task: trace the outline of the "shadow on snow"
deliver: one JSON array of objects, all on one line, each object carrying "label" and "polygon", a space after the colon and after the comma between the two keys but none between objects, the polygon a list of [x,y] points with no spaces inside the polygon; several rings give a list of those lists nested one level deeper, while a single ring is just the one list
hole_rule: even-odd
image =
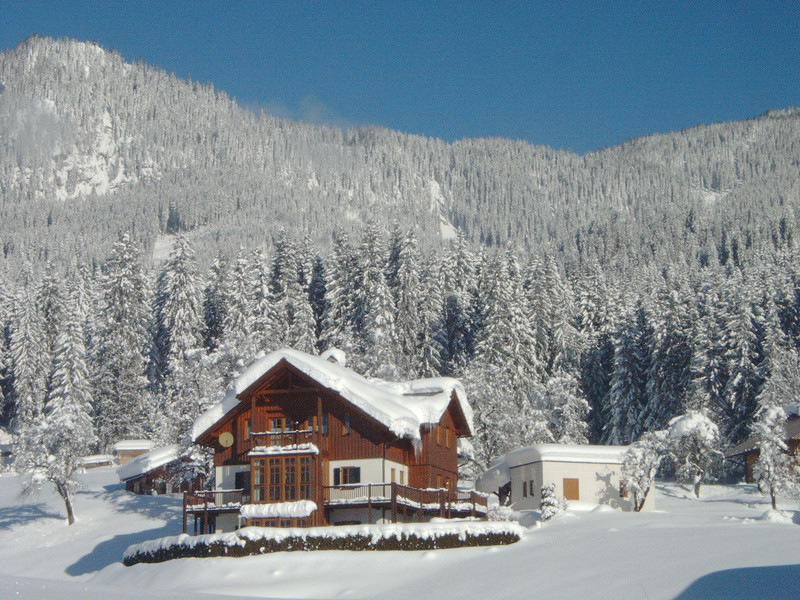
[{"label": "shadow on snow", "polygon": [[677,596],[675,600],[712,600],[716,599],[745,600],[760,600],[767,598],[774,600],[793,600],[797,598],[800,587],[800,565],[781,565],[777,566],[751,567],[718,571],[699,578]]},{"label": "shadow on snow", "polygon": [[168,524],[162,527],[126,534],[119,534],[108,540],[101,542],[89,553],[81,557],[74,563],[66,568],[65,572],[71,576],[78,576],[97,572],[112,564],[122,561],[123,554],[130,545],[140,543],[151,539],[177,534],[172,524]]},{"label": "shadow on snow", "polygon": [[4,507],[0,507],[0,530],[6,530],[18,525],[25,524],[36,520],[45,518],[65,520],[65,515],[55,512],[51,512],[45,503],[37,503],[35,504],[23,504]]}]

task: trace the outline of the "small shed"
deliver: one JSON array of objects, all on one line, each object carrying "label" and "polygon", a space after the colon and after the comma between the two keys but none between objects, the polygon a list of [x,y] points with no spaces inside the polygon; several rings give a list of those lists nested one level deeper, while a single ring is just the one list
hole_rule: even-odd
[{"label": "small shed", "polygon": [[100,467],[111,466],[114,464],[115,460],[113,455],[107,454],[98,454],[94,455],[90,455],[82,457],[79,462],[84,469],[92,469]]},{"label": "small shed", "polygon": [[139,456],[151,451],[156,446],[152,441],[143,439],[133,439],[129,440],[120,440],[113,445],[113,451],[117,458],[119,464],[122,465]]},{"label": "small shed", "polygon": [[[553,484],[557,497],[565,499],[573,506],[601,504],[628,511],[633,511],[633,503],[621,482],[621,467],[627,446],[568,445],[563,444],[538,444],[511,451],[496,461],[476,482],[477,489],[486,492],[493,492],[509,498],[511,506],[516,510],[539,509],[541,504],[541,490],[543,486]],[[649,494],[643,510],[652,510],[654,506],[653,494]]]},{"label": "small shed", "polygon": [[13,461],[13,436],[0,427],[0,471],[10,466]]},{"label": "small shed", "polygon": [[127,491],[137,494],[167,494],[198,491],[203,488],[204,477],[193,468],[196,463],[191,457],[181,455],[179,445],[170,445],[151,450],[132,459],[117,468],[117,473],[120,481],[124,483]]},{"label": "small shed", "polygon": [[[756,437],[750,437],[732,448],[725,453],[725,458],[729,460],[743,459],[745,468],[745,483],[755,483],[755,466],[760,454],[759,441]],[[784,425],[785,434],[784,439],[790,455],[797,456],[800,452],[800,404],[791,404],[783,407],[786,417]]]}]

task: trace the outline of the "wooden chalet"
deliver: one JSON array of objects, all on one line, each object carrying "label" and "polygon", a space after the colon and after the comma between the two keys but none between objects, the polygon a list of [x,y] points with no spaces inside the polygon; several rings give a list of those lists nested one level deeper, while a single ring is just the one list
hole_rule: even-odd
[{"label": "wooden chalet", "polygon": [[[757,438],[752,437],[745,440],[726,452],[725,457],[729,460],[739,459],[744,461],[745,473],[745,483],[755,483],[755,466],[760,454]],[[787,416],[784,424],[785,434],[784,441],[788,448],[788,453],[793,456],[798,456],[798,450],[800,446],[800,406],[796,404],[783,406]]]},{"label": "wooden chalet", "polygon": [[242,525],[277,526],[307,526],[425,520],[435,516],[486,515],[486,496],[473,492],[458,492],[457,439],[472,435],[472,414],[460,384],[455,379],[441,378],[395,383],[367,379],[344,367],[344,354],[334,349],[318,357],[284,348],[255,362],[234,384],[224,399],[195,421],[194,440],[213,449],[217,490],[184,495],[184,532],[192,519],[194,533],[230,531]]}]

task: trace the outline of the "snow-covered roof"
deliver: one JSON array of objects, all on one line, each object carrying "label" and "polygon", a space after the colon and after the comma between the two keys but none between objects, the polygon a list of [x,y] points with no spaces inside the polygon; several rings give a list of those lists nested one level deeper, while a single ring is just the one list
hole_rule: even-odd
[{"label": "snow-covered roof", "polygon": [[508,468],[538,462],[565,462],[603,464],[607,463],[618,464],[623,463],[623,456],[628,448],[627,446],[579,445],[558,444],[537,444],[514,450],[506,454],[502,460]]},{"label": "snow-covered roof", "polygon": [[243,518],[249,519],[265,518],[303,518],[311,515],[317,508],[316,503],[310,500],[299,500],[301,501],[272,503],[252,504],[241,505],[240,514]]},{"label": "snow-covered roof", "polygon": [[133,439],[129,440],[120,440],[113,445],[113,449],[117,452],[121,451],[144,450],[148,451],[153,449],[155,445],[151,440],[141,439]]},{"label": "snow-covered roof", "polygon": [[13,436],[2,428],[0,428],[0,445],[9,445],[9,446],[13,444]]},{"label": "snow-covered roof", "polygon": [[475,484],[475,489],[482,492],[487,493],[495,492],[510,481],[511,477],[509,468],[503,460],[494,464],[476,479]]},{"label": "snow-covered roof", "polygon": [[[465,388],[454,378],[434,378],[403,382],[389,382],[377,379],[369,379],[343,366],[336,361],[330,361],[325,358],[290,349],[283,349],[272,353],[252,363],[232,384],[223,400],[198,417],[193,426],[193,438],[196,439],[232,410],[239,404],[239,396],[282,360],[286,361],[295,368],[323,386],[337,393],[362,411],[383,424],[397,436],[415,439],[420,438],[420,426],[424,424],[437,423],[447,408],[454,390],[471,434],[472,430],[472,411],[466,400]],[[329,359],[334,354],[326,353]]]},{"label": "snow-covered roof", "polygon": [[84,456],[80,458],[80,464],[84,466],[88,466],[109,465],[114,462],[114,457],[109,454],[97,454],[95,455],[90,455]]},{"label": "snow-covered roof", "polygon": [[150,450],[151,451],[136,457],[125,464],[118,467],[117,472],[120,481],[126,481],[168,464],[178,459],[180,455],[179,445],[174,444]]}]

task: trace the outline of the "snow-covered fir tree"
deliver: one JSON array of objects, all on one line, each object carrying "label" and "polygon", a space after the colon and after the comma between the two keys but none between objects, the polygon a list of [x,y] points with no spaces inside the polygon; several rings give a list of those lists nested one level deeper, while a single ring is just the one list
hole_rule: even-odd
[{"label": "snow-covered fir tree", "polygon": [[141,265],[141,252],[129,235],[122,235],[113,247],[111,255],[105,264],[100,283],[101,294],[92,368],[97,433],[102,449],[121,439],[147,437],[150,419],[154,417],[157,410],[153,397],[148,393],[147,364],[150,351],[151,314],[150,285]]},{"label": "snow-covered fir tree", "polygon": [[13,311],[10,324],[10,335],[8,353],[12,373],[15,428],[19,431],[38,421],[42,416],[46,386],[46,379],[52,358],[48,349],[46,329],[38,305],[34,300],[34,290],[32,277],[28,271],[22,273],[23,278],[18,291],[13,300]]},{"label": "snow-covered fir tree", "polygon": [[550,520],[561,512],[562,512],[562,507],[555,493],[555,484],[551,483],[541,488],[541,497],[540,510],[541,520],[545,522]]},{"label": "snow-covered fir tree", "polygon": [[52,484],[64,502],[69,526],[75,523],[73,496],[78,484],[76,476],[82,467],[81,458],[88,454],[96,441],[92,417],[92,401],[84,329],[85,317],[80,310],[76,289],[71,289],[69,296],[69,302],[62,310],[52,369],[49,379],[48,391],[44,414],[35,421],[25,425],[21,432],[15,452],[17,470],[25,474],[24,488],[29,490],[47,482]]}]

